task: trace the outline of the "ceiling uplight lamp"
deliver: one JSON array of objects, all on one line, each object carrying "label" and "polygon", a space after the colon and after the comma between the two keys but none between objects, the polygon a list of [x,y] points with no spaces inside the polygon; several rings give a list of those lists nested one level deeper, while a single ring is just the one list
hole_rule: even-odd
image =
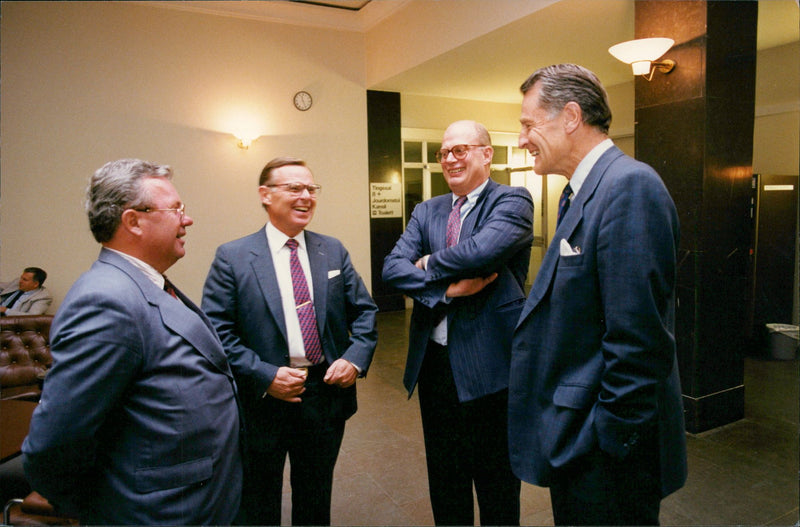
[{"label": "ceiling uplight lamp", "polygon": [[622,42],[609,48],[609,53],[619,60],[632,65],[633,75],[642,75],[648,82],[652,79],[654,72],[658,70],[665,74],[670,72],[675,66],[675,61],[668,59],[661,61],[655,61],[670,49],[674,43],[673,39],[665,38],[646,38]]}]

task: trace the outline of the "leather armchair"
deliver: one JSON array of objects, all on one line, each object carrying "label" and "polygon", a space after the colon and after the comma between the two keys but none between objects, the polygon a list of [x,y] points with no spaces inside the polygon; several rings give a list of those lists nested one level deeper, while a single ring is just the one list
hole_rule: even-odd
[{"label": "leather armchair", "polygon": [[38,401],[43,380],[52,362],[49,336],[53,315],[29,315],[27,316],[13,316],[0,318],[0,399],[24,399]]},{"label": "leather armchair", "polygon": [[[53,315],[4,316],[0,318],[0,399],[6,401],[39,401],[44,378],[53,361],[50,351],[50,331]],[[3,521],[5,525],[78,525],[77,520],[56,514],[47,499],[33,490],[23,499],[13,499],[8,501],[4,508]],[[27,433],[29,426],[30,412],[20,412],[17,423],[3,423],[13,430],[3,430],[4,434],[19,436],[19,443]],[[19,405],[32,403],[10,403]]]}]

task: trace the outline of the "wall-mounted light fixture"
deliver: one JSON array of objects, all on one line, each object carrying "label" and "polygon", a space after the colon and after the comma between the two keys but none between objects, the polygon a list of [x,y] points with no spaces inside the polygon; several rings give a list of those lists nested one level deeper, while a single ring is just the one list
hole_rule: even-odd
[{"label": "wall-mounted light fixture", "polygon": [[656,70],[666,74],[670,72],[675,66],[675,61],[668,59],[660,62],[656,60],[669,50],[675,42],[671,38],[646,38],[623,42],[608,48],[609,53],[619,60],[632,65],[633,75],[641,75],[650,82]]},{"label": "wall-mounted light fixture", "polygon": [[242,149],[248,149],[249,147],[255,139],[254,138],[235,135],[236,138],[238,142],[237,141],[237,146]]}]

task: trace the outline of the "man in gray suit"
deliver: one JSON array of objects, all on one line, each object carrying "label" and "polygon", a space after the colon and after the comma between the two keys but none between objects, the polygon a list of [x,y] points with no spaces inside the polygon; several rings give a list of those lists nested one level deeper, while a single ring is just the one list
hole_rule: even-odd
[{"label": "man in gray suit", "polygon": [[291,467],[292,525],[329,525],[333,474],[347,419],[356,412],[356,378],[366,375],[377,343],[376,318],[377,308],[351,262],[348,252],[337,239],[304,229],[312,219],[321,189],[303,160],[282,156],[269,162],[261,172],[258,191],[270,221],[255,233],[219,246],[205,285],[202,306],[217,328],[239,384],[247,427],[247,457],[241,523],[263,525],[280,525],[284,466],[288,453]]},{"label": "man in gray suit", "polygon": [[437,156],[451,192],[420,203],[414,210],[405,231],[384,262],[383,280],[414,299],[404,382],[410,396],[418,383],[431,501],[436,524],[474,525],[473,483],[478,496],[481,524],[519,525],[520,508],[520,481],[511,473],[506,436],[507,394],[512,331],[524,303],[524,287],[533,237],[533,203],[528,189],[498,184],[490,179],[490,166],[493,155],[490,136],[485,127],[473,121],[458,121],[447,127]]},{"label": "man in gray suit", "polygon": [[52,295],[43,285],[48,274],[42,269],[37,267],[26,267],[17,281],[0,284],[0,316],[31,315],[38,315],[46,313],[52,302]]},{"label": "man in gray suit", "polygon": [[95,264],[74,283],[53,320],[51,346],[54,364],[45,381],[41,401],[33,415],[29,434],[23,445],[24,466],[33,488],[47,498],[58,511],[77,516],[83,524],[120,525],[191,524],[231,524],[238,510],[241,490],[240,424],[234,380],[219,339],[203,313],[162,274],[184,254],[186,228],[193,223],[171,181],[171,168],[129,158],[107,163],[92,176],[86,203],[90,228],[103,247]]}]

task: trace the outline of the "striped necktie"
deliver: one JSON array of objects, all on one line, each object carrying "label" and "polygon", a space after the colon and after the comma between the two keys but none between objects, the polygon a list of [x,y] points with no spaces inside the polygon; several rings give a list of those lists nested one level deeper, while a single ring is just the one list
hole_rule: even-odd
[{"label": "striped necktie", "polygon": [[570,205],[570,199],[569,199],[572,194],[572,190],[570,185],[568,182],[563,191],[559,200],[559,205],[557,219],[557,226],[560,224]]},{"label": "striped necktie", "polygon": [[457,199],[454,204],[448,219],[446,237],[447,247],[451,247],[457,244],[459,237],[461,226],[461,209],[467,198],[465,195]]},{"label": "striped necktie", "polygon": [[298,242],[292,238],[285,243],[290,250],[290,268],[293,286],[293,293],[305,351],[306,358],[313,364],[318,364],[321,360],[323,354],[316,322],[314,306],[311,300],[306,278],[297,254]]}]

